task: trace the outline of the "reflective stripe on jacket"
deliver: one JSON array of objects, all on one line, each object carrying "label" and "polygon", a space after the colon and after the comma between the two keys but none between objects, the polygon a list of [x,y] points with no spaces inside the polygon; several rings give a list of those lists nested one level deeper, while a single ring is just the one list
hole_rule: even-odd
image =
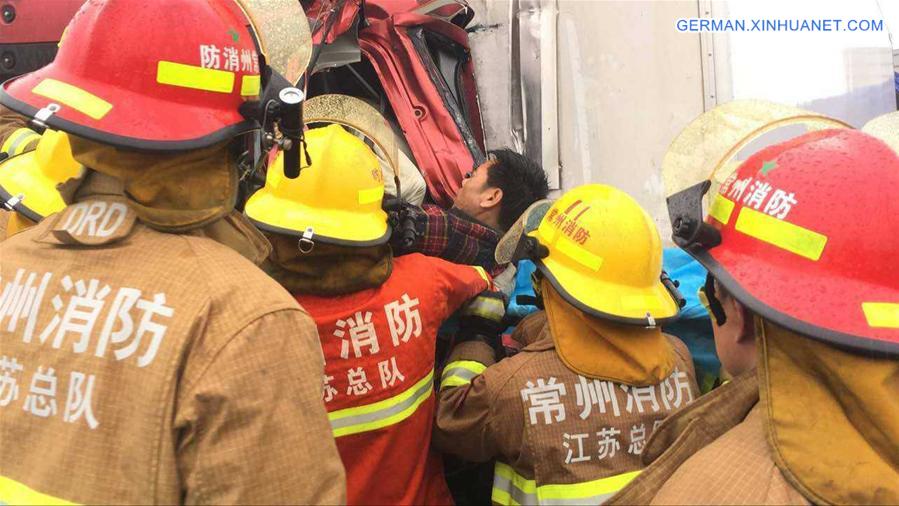
[{"label": "reflective stripe on jacket", "polygon": [[446,504],[452,501],[443,476],[440,458],[429,450],[435,406],[434,391],[434,363],[437,329],[444,320],[466,301],[487,288],[489,279],[480,268],[458,265],[418,254],[394,258],[392,274],[381,286],[342,296],[328,297],[297,294],[296,298],[310,312],[317,324],[326,363],[323,396],[333,432],[347,471],[349,504]]},{"label": "reflective stripe on jacket", "polygon": [[581,483],[538,486],[535,480],[529,480],[520,475],[510,466],[501,462],[496,462],[495,469],[492,501],[497,504],[544,505],[568,505],[601,504],[625,486],[639,474],[639,470]]},{"label": "reflective stripe on jacket", "polygon": [[677,338],[669,337],[675,356],[675,371],[660,384],[639,387],[581,376],[567,368],[556,353],[545,314],[539,311],[522,321],[514,337],[526,345],[518,355],[494,364],[493,349],[481,342],[464,342],[455,347],[441,378],[434,442],[436,448],[464,459],[478,462],[496,459],[492,500],[498,504],[600,504],[636,477],[642,468],[641,453],[654,429],[668,413],[688,403],[698,395],[692,364],[687,348]]}]

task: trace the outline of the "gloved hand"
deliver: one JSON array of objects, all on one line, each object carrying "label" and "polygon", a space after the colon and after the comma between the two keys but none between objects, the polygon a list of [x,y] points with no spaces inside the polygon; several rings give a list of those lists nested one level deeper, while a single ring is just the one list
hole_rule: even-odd
[{"label": "gloved hand", "polygon": [[391,197],[384,199],[383,207],[388,214],[388,222],[392,230],[390,243],[396,255],[400,255],[415,252],[414,248],[417,238],[423,234],[426,217],[422,209],[397,198]]},{"label": "gloved hand", "polygon": [[504,321],[506,306],[506,298],[504,293],[500,291],[488,291],[481,293],[464,306],[460,315],[460,326],[456,339],[456,343],[468,341],[479,341],[489,345],[496,352],[498,357],[501,356],[502,344],[501,335],[506,326]]}]

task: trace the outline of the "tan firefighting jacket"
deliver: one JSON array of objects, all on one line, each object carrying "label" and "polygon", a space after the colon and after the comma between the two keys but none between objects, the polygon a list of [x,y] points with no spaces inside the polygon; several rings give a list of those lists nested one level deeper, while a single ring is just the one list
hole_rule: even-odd
[{"label": "tan firefighting jacket", "polygon": [[692,362],[685,345],[675,338],[669,337],[677,356],[673,373],[661,384],[639,387],[580,376],[566,367],[555,351],[545,313],[537,312],[522,320],[513,337],[525,345],[519,354],[495,364],[491,348],[482,342],[465,342],[455,347],[441,378],[434,444],[438,449],[471,461],[496,460],[492,501],[499,504],[599,504],[637,475],[642,467],[640,455],[653,430],[669,412],[688,403],[698,395]]},{"label": "tan firefighting jacket", "polygon": [[723,385],[665,420],[647,445],[643,458],[648,468],[606,504],[810,504],[789,485],[775,465],[766,441],[762,423],[763,416],[759,408],[758,382],[755,369]]},{"label": "tan firefighting jacket", "polygon": [[206,236],[157,232],[140,222],[122,194],[121,182],[92,172],[79,191],[79,201],[0,245],[0,502],[44,504],[61,501],[80,503],[228,503],[342,503],[345,498],[344,474],[321,399],[323,362],[314,322],[281,287],[240,255]]},{"label": "tan firefighting jacket", "polygon": [[864,504],[896,504],[899,497],[899,474],[896,463],[899,458],[899,408],[898,397],[899,360],[872,355],[854,354],[802,336],[757,317],[758,369],[744,374],[667,419],[649,443],[643,457],[648,469],[610,501],[614,504]]},{"label": "tan firefighting jacket", "polygon": [[7,226],[9,219],[10,213],[4,209],[0,209],[0,241],[2,241],[6,238],[7,234]]}]

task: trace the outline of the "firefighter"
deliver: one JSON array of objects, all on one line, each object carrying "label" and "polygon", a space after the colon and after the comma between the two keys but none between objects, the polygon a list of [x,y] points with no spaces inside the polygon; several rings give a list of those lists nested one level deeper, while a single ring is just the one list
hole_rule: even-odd
[{"label": "firefighter", "polygon": [[[341,503],[345,498],[344,474],[320,397],[323,363],[314,323],[289,295],[260,270],[231,249],[206,237],[215,228],[245,250],[263,250],[267,242],[233,211],[238,177],[233,148],[258,125],[239,114],[238,106],[257,97],[262,81],[259,66],[253,24],[233,1],[160,0],[152,2],[88,1],[70,25],[56,60],[45,68],[2,84],[0,103],[32,120],[69,134],[73,157],[88,169],[66,192],[68,207],[0,243],[0,413],[0,504],[98,503]],[[236,66],[226,56],[235,54],[245,59]]]},{"label": "firefighter", "polygon": [[[525,346],[519,354],[496,363],[497,326],[465,326],[441,377],[434,442],[438,449],[475,462],[496,458],[492,501],[501,504],[568,504],[597,503],[610,496],[640,472],[643,447],[659,422],[673,410],[690,402],[698,394],[690,355],[682,342],[661,332],[659,325],[673,320],[679,311],[675,289],[661,280],[661,244],[654,222],[631,197],[612,187],[594,184],[572,189],[554,203],[544,200],[533,205],[500,243],[496,258],[510,259],[506,251],[520,252],[537,261],[536,289],[546,310],[526,316],[512,336]],[[496,311],[480,311],[480,320],[499,322],[502,313],[499,304]]]},{"label": "firefighter", "polygon": [[318,326],[326,363],[322,396],[346,471],[349,504],[451,504],[439,456],[429,450],[435,405],[433,382],[436,333],[439,325],[462,304],[489,287],[488,276],[482,268],[460,265],[415,253],[394,259],[388,241],[391,231],[381,204],[384,186],[377,158],[364,142],[337,124],[306,131],[305,139],[311,163],[293,180],[283,175],[283,157],[268,171],[266,185],[249,199],[245,211],[249,218],[268,235],[273,247],[271,274],[309,311]]},{"label": "firefighter", "polygon": [[899,270],[893,258],[899,249],[899,202],[882,189],[899,185],[899,157],[881,141],[852,129],[828,129],[806,134],[756,152],[726,179],[714,196],[707,219],[703,222],[700,204],[709,187],[708,180],[668,197],[676,242],[709,270],[706,292],[714,322],[715,341],[724,364],[736,377],[664,423],[643,456],[649,467],[612,501],[617,504],[899,504],[899,382]]},{"label": "firefighter", "polygon": [[35,150],[21,153],[0,163],[0,199],[5,203],[0,210],[0,241],[32,226],[46,217],[63,209],[65,204],[57,189],[58,185],[81,175],[83,167],[73,159],[67,134],[48,129],[39,139]]}]

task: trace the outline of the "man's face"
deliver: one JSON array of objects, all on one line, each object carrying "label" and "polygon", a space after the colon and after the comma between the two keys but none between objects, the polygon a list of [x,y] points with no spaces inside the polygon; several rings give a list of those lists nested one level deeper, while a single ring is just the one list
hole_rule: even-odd
[{"label": "man's face", "polygon": [[482,203],[488,195],[490,191],[488,184],[488,174],[490,169],[496,162],[488,160],[467,174],[463,180],[462,185],[454,201],[453,207],[454,207],[473,217],[478,217],[483,211]]}]

